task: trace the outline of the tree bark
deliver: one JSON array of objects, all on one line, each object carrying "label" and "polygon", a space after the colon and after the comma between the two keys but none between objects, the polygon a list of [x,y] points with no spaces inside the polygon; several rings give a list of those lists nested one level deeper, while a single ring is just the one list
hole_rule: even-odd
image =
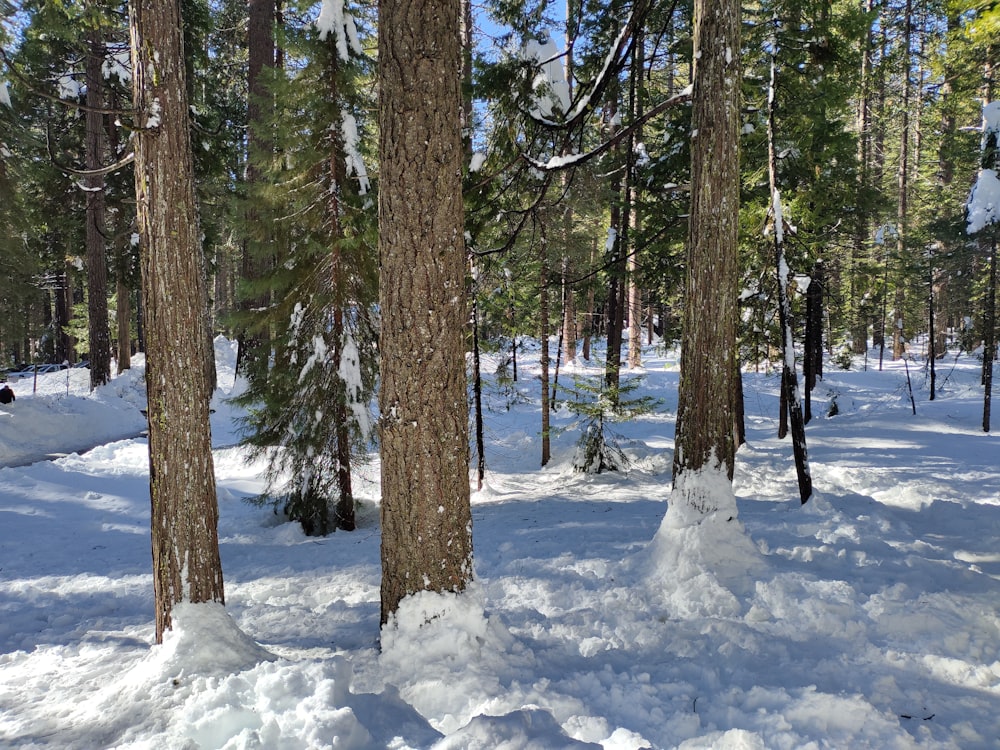
[{"label": "tree bark", "polygon": [[[246,188],[250,191],[261,178],[261,172],[253,161],[270,150],[272,145],[266,134],[266,121],[273,106],[273,98],[265,82],[265,72],[275,66],[274,28],[276,13],[276,0],[249,0],[248,41],[247,155],[245,177]],[[268,259],[268,228],[261,225],[259,213],[252,204],[247,210],[246,217],[248,236],[243,244],[242,273],[243,282],[252,284],[265,275],[271,264]],[[265,331],[251,331],[249,322],[244,318],[238,336],[237,371],[242,373],[267,367],[267,351],[271,345]],[[268,296],[264,294],[249,295],[245,293],[241,306],[244,315],[268,305]]]},{"label": "tree bark", "polygon": [[419,3],[385,0],[379,3],[379,149],[380,159],[379,224],[381,350],[382,554],[381,621],[387,623],[404,597],[422,590],[462,592],[472,579],[472,528],[469,479],[468,419],[464,350],[466,328],[464,214],[462,193],[460,0]]},{"label": "tree bark", "polygon": [[[85,177],[86,191],[86,229],[89,335],[90,384],[91,390],[110,381],[110,336],[108,306],[104,177],[99,174]],[[88,109],[85,116],[86,128],[86,166],[89,171],[101,169],[104,149],[104,117],[99,110],[104,107],[104,90],[102,68],[104,60],[104,45],[98,30],[89,34],[85,73],[87,86],[86,98]]]},{"label": "tree bark", "polygon": [[731,482],[735,464],[733,380],[736,374],[737,264],[739,195],[740,27],[740,6],[736,0],[695,0],[691,159],[691,187],[681,364],[674,460],[674,488],[672,497],[700,515],[711,513],[721,508],[726,499],[717,497],[705,483],[687,481],[687,474],[696,475],[704,470],[723,471]]},{"label": "tree bark", "polygon": [[539,309],[540,370],[541,388],[541,466],[546,466],[550,459],[550,424],[551,408],[549,392],[549,372],[550,366],[549,343],[550,330],[549,313],[549,301],[550,297],[548,285],[549,275],[548,248],[543,226],[542,236],[539,247],[539,282],[540,286]]},{"label": "tree bark", "polygon": [[208,409],[214,370],[212,342],[209,336],[207,283],[196,207],[180,0],[131,0],[130,11],[134,108],[137,120],[135,133],[135,178],[146,334],[152,540],[157,643],[162,642],[164,631],[171,628],[172,606],[181,602],[225,601],[217,531],[218,515]]},{"label": "tree bark", "polygon": [[900,154],[897,175],[898,200],[897,207],[897,262],[899,266],[895,292],[893,330],[893,360],[898,359],[904,355],[905,342],[904,337],[904,317],[905,288],[903,282],[903,268],[908,238],[909,207],[908,205],[909,181],[910,135],[910,100],[911,96],[910,65],[911,57],[910,48],[913,22],[912,13],[912,0],[906,0],[904,15],[904,29],[902,41],[903,57],[901,108]]}]

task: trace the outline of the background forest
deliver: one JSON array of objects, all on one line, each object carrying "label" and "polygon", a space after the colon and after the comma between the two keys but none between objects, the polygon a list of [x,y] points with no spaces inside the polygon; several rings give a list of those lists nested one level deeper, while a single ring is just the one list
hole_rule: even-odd
[{"label": "background forest", "polygon": [[[914,339],[932,363],[950,346],[994,351],[995,224],[969,236],[965,208],[977,171],[997,157],[982,148],[982,106],[996,95],[1000,7],[983,0],[852,2],[780,0],[743,5],[742,63],[740,355],[743,368],[766,368],[781,355],[770,177],[780,192],[795,334],[804,348],[805,410],[825,353],[845,361],[876,346],[879,362],[915,355]],[[478,383],[480,351],[500,352],[499,375],[516,382],[521,338],[559,342],[541,352],[543,465],[548,461],[548,415],[554,403],[568,394],[600,425],[610,409],[640,408],[618,390],[622,351],[638,367],[642,343],[679,338],[689,177],[691,12],[688,2],[530,2],[500,0],[465,5],[464,120],[472,382]],[[183,3],[192,131],[203,240],[211,277],[212,329],[240,341],[239,370],[248,379],[246,439],[271,459],[272,492],[310,534],[354,526],[350,460],[372,437],[367,410],[376,383],[378,326],[375,6],[371,3],[187,0]],[[89,360],[92,388],[128,366],[132,353],[145,351],[131,154],[130,69],[126,7],[110,2],[26,2],[4,5],[2,103],[0,337],[5,365]],[[608,339],[604,378],[596,384],[558,382],[561,364],[590,358],[596,336]],[[614,457],[599,443],[581,468],[611,468]],[[481,415],[477,439],[482,469]]]}]

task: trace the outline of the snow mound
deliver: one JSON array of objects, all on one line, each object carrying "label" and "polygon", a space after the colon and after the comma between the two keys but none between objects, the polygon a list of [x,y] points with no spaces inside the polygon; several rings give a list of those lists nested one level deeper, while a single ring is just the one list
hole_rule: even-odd
[{"label": "snow mound", "polygon": [[153,680],[178,679],[180,675],[201,674],[228,674],[246,670],[263,661],[272,661],[277,658],[240,630],[221,604],[212,602],[195,604],[181,603],[174,605],[171,613],[172,629],[164,634],[163,645],[153,648],[143,667]]},{"label": "snow mound", "polygon": [[589,748],[600,749],[603,745],[575,740],[565,734],[550,712],[537,708],[526,708],[503,716],[478,716],[461,729],[435,745],[434,750],[580,750]]},{"label": "snow mound", "polygon": [[[401,696],[424,716],[441,717],[431,722],[442,732],[450,734],[469,722],[472,717],[486,711],[494,697],[504,692],[497,677],[507,669],[514,642],[508,631],[496,619],[486,617],[484,610],[484,595],[478,584],[473,583],[461,594],[424,591],[406,597],[381,633],[382,652],[380,662],[387,683],[398,686]],[[441,691],[440,685],[449,685],[449,690]]]}]

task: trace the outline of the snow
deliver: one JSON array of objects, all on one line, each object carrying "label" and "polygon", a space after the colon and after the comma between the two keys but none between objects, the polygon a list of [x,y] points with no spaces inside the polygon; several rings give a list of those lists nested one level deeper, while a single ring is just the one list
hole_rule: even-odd
[{"label": "snow", "polygon": [[981,169],[972,190],[967,207],[967,234],[974,234],[989,225],[1000,223],[1000,178],[994,169]]},{"label": "snow", "polygon": [[469,170],[470,173],[476,173],[481,170],[487,159],[487,154],[481,151],[476,151],[471,155]]},{"label": "snow", "polygon": [[162,107],[158,97],[154,97],[151,103],[149,112],[145,126],[148,129],[155,129],[159,127],[161,123],[162,111]]},{"label": "snow", "polygon": [[[1000,224],[1000,181],[996,169],[982,168],[979,172],[967,203],[967,234],[973,234],[992,224]],[[1000,101],[985,103],[983,110],[983,149],[987,147],[987,139],[992,136],[995,144],[1000,138]]]},{"label": "snow", "polygon": [[360,57],[363,53],[353,16],[344,10],[344,0],[323,0],[315,25],[319,33],[320,39],[325,40],[330,33],[334,32],[339,58],[344,61],[348,61],[351,53]]},{"label": "snow", "polygon": [[548,120],[557,115],[563,115],[570,110],[570,89],[561,60],[561,53],[555,43],[547,33],[541,40],[531,39],[524,44],[523,59],[534,62],[538,67],[538,71],[532,83],[534,95],[534,107],[532,115],[537,118]]},{"label": "snow", "polygon": [[82,84],[76,79],[74,75],[70,73],[66,73],[59,77],[57,84],[58,96],[61,99],[76,99],[80,97],[82,92]]},{"label": "snow", "polygon": [[[645,372],[635,393],[660,399],[656,410],[614,427],[632,466],[626,474],[574,473],[574,415],[564,408],[553,415],[552,462],[540,471],[538,343],[526,341],[513,391],[486,378],[487,480],[473,499],[476,579],[464,594],[421,594],[408,598],[379,638],[378,460],[357,466],[358,531],[311,539],[268,508],[243,502],[264,489],[265,460],[253,463],[235,443],[235,344],[216,340],[219,381],[212,418],[227,604],[181,604],[162,646],[153,646],[147,444],[142,436],[143,362],[91,394],[86,370],[69,370],[11,384],[18,398],[0,413],[0,629],[0,748],[148,750],[358,748],[562,749],[694,748],[791,750],[799,748],[995,749],[1000,732],[1000,436],[981,432],[980,362],[951,352],[938,366],[938,398],[927,402],[927,379],[913,370],[918,415],[911,414],[903,362],[886,362],[884,372],[830,369],[812,396],[815,416],[807,428],[815,497],[800,507],[789,441],[776,440],[779,378],[775,371],[744,373],[749,443],[739,451],[732,489],[717,472],[685,480],[727,494],[727,506],[703,518],[668,507],[679,353],[659,342],[643,350]],[[563,376],[598,377],[601,369],[578,358]],[[26,464],[56,451],[67,456]]]},{"label": "snow", "polygon": [[356,118],[349,112],[343,109],[342,113],[341,126],[348,176],[357,176],[359,183],[359,192],[363,197],[370,191],[370,182],[364,162],[359,150],[359,133]]}]

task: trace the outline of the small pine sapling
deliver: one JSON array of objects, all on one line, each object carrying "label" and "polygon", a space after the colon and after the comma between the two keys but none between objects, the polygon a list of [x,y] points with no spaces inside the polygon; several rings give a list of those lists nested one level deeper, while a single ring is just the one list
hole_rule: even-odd
[{"label": "small pine sapling", "polygon": [[581,431],[573,464],[577,472],[600,474],[605,471],[627,471],[630,466],[630,462],[621,445],[622,436],[611,429],[610,425],[630,420],[652,411],[657,402],[650,396],[632,396],[642,383],[642,377],[624,379],[617,386],[609,385],[601,376],[592,378],[574,377],[573,386],[563,389],[568,395],[562,404],[580,419],[569,428],[579,427]]}]

